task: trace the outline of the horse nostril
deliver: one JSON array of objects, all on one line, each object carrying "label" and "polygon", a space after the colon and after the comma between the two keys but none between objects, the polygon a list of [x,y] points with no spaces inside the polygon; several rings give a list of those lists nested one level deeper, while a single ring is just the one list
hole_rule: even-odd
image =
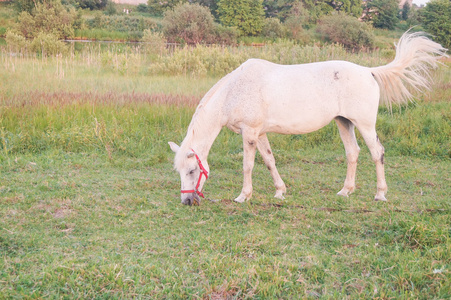
[{"label": "horse nostril", "polygon": [[187,198],[183,200],[182,203],[182,204],[186,205],[190,205],[191,207],[192,203],[192,199],[191,198]]}]

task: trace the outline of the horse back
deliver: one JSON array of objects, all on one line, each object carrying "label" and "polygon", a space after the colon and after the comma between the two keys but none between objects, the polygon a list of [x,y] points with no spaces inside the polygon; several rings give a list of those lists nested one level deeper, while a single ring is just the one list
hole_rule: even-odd
[{"label": "horse back", "polygon": [[260,126],[262,131],[294,134],[312,132],[328,124],[334,117],[341,116],[352,119],[357,117],[363,113],[376,116],[379,99],[379,88],[368,68],[344,61],[333,61],[296,65],[280,65],[257,59],[253,59],[246,62],[238,68],[227,86],[223,112],[229,116],[229,123],[237,127],[243,124],[250,126]]}]

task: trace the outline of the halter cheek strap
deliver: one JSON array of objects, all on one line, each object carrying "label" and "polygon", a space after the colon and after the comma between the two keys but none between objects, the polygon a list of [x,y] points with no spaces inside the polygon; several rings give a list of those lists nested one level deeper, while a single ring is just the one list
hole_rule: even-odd
[{"label": "halter cheek strap", "polygon": [[197,160],[200,170],[199,178],[198,179],[195,189],[191,190],[181,190],[181,193],[195,193],[201,197],[204,198],[204,196],[202,192],[197,189],[199,188],[202,176],[203,174],[208,180],[208,172],[203,166],[201,161],[196,153],[193,149],[191,149],[193,152]]}]

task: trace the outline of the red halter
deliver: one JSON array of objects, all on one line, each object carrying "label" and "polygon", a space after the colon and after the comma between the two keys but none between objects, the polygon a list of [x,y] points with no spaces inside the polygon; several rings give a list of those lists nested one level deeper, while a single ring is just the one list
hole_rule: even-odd
[{"label": "red halter", "polygon": [[202,192],[198,190],[202,176],[203,174],[208,180],[208,172],[203,166],[198,156],[193,149],[191,149],[193,152],[197,160],[200,170],[200,172],[197,184],[196,185],[195,189],[191,190],[181,190],[181,193],[195,193],[201,197],[204,198],[204,196]]}]

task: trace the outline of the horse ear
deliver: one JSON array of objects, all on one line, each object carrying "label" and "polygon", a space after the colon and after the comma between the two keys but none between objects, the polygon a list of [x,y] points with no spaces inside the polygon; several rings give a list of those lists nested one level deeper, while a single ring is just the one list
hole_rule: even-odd
[{"label": "horse ear", "polygon": [[168,142],[168,143],[170,147],[173,152],[177,153],[177,152],[180,148],[178,145],[173,142]]}]

